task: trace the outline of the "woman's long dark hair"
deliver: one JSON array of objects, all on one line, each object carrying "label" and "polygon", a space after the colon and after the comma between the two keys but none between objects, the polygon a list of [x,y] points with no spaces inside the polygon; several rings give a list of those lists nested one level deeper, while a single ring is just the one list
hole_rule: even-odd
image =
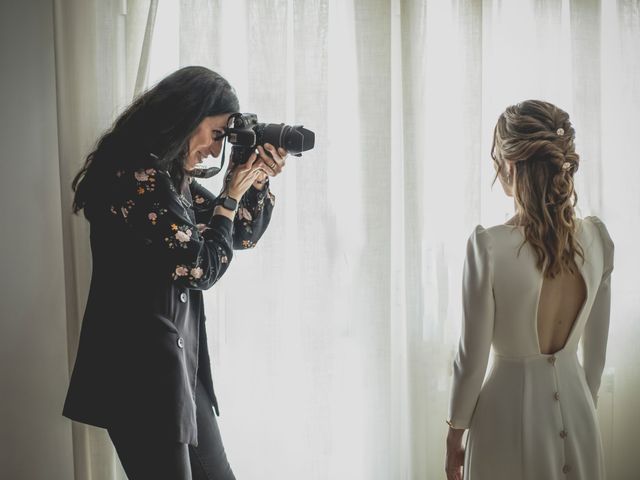
[{"label": "woman's long dark hair", "polygon": [[184,177],[183,165],[188,152],[189,140],[199,124],[206,117],[239,111],[239,103],[234,90],[222,76],[204,67],[190,66],[176,71],[142,94],[120,115],[111,128],[99,140],[94,150],[88,155],[82,168],[74,178],[72,185],[74,192],[73,213],[85,209],[85,216],[90,217],[87,208],[103,199],[110,184],[109,179],[119,170],[147,167],[151,165],[169,171],[177,187],[181,187]]}]

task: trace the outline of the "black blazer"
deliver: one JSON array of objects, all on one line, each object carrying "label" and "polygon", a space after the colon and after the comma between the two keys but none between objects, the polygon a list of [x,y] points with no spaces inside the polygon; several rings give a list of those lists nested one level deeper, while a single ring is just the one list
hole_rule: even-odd
[{"label": "black blazer", "polygon": [[134,171],[117,171],[103,203],[86,209],[89,222],[93,265],[90,291],[84,315],[77,355],[62,415],[73,420],[105,428],[119,424],[136,424],[151,434],[196,446],[195,390],[197,381],[203,381],[217,414],[218,407],[212,383],[206,335],[202,291],[208,289],[223,275],[232,259],[234,249],[253,248],[269,224],[274,201],[267,185],[261,192],[252,187],[242,199],[234,222],[221,215],[212,215],[215,196],[194,180],[178,193],[168,173],[153,167]]}]

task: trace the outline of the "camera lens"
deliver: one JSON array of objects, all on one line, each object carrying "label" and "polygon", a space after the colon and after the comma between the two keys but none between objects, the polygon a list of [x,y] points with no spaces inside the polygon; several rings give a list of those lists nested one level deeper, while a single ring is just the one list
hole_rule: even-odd
[{"label": "camera lens", "polygon": [[261,143],[269,143],[273,145],[277,148],[282,147],[286,149],[291,154],[295,155],[314,148],[315,134],[301,125],[291,126],[283,124],[266,124],[263,129],[262,134]]}]

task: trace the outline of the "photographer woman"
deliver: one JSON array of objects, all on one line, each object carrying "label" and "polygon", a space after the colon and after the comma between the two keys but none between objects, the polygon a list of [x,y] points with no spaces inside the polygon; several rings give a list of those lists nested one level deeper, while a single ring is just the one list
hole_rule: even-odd
[{"label": "photographer woman", "polygon": [[222,146],[222,132],[231,113],[239,111],[238,99],[226,79],[203,67],[185,67],[173,73],[135,100],[101,139],[74,180],[74,213],[83,210],[89,222],[93,267],[91,283],[76,360],[63,412],[68,418],[107,429],[129,479],[233,479],[212,410],[219,411],[211,380],[202,293],[225,273],[236,249],[253,248],[268,226],[274,202],[267,179],[282,172],[287,152],[265,144],[243,164],[229,165],[222,193],[218,198],[192,178],[192,169],[208,155],[219,156]]}]

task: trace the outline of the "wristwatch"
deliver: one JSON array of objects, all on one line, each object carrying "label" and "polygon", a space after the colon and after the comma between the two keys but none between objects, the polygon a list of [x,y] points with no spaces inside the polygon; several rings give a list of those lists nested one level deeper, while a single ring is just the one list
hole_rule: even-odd
[{"label": "wristwatch", "polygon": [[225,194],[216,198],[214,203],[214,207],[219,205],[228,210],[236,212],[238,205],[238,201],[229,196]]}]

